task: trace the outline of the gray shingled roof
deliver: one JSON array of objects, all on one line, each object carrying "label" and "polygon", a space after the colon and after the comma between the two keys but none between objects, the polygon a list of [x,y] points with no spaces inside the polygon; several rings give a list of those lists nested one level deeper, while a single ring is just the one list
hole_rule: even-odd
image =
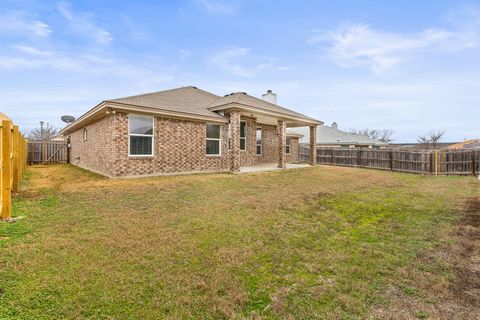
[{"label": "gray shingled roof", "polygon": [[318,121],[302,114],[280,106],[275,104],[270,103],[264,100],[251,96],[243,92],[236,92],[225,96],[212,102],[207,108],[209,109],[216,110],[225,105],[232,103],[237,103],[249,106],[251,106],[271,112],[278,113],[299,118],[306,119],[312,121]]},{"label": "gray shingled roof", "polygon": [[[323,126],[317,126],[317,144],[347,144],[366,145],[385,146],[389,144],[376,140],[364,135],[348,133],[331,127],[322,125]],[[300,128],[295,128],[295,132],[303,134],[305,136],[301,139],[301,143],[309,143],[309,128],[302,127]]]},{"label": "gray shingled roof", "polygon": [[190,86],[180,88],[156,92],[132,96],[121,98],[106,100],[107,101],[145,107],[177,112],[206,116],[210,117],[223,118],[221,115],[207,109],[206,106],[221,98],[218,96],[195,87]]},{"label": "gray shingled roof", "polygon": [[62,134],[74,128],[87,123],[103,112],[102,109],[108,107],[108,104],[123,104],[126,109],[135,107],[136,109],[145,108],[145,112],[149,112],[171,114],[191,118],[197,118],[207,117],[214,121],[217,119],[225,122],[227,118],[213,111],[220,111],[224,105],[234,102],[255,108],[259,111],[264,110],[280,114],[286,117],[295,117],[301,123],[322,123],[322,122],[293,111],[248,95],[244,93],[233,94],[222,97],[216,95],[192,86],[126,97],[106,100],[96,106],[78,118],[75,122],[71,123],[61,130]]}]

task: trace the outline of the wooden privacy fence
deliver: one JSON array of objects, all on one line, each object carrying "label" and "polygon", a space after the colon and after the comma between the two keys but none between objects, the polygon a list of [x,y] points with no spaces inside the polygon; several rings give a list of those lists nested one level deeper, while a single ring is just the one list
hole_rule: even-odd
[{"label": "wooden privacy fence", "polygon": [[27,147],[27,141],[19,131],[19,127],[13,124],[11,120],[7,116],[0,112],[0,161],[1,165],[0,186],[0,198],[1,206],[0,210],[2,220],[7,220],[11,219],[11,201],[12,193],[16,193],[18,190],[19,183],[24,173],[26,167]]},{"label": "wooden privacy fence", "polygon": [[[413,151],[389,149],[365,149],[357,148],[353,149],[331,148],[317,148],[317,163],[321,164],[343,166],[371,168],[403,172],[418,173],[441,175],[476,175],[480,174],[480,150],[425,150]],[[299,155],[299,161],[308,161],[309,151],[308,147],[300,146]]]},{"label": "wooden privacy fence", "polygon": [[67,143],[64,141],[54,141],[42,142],[34,141],[28,143],[28,164],[37,164],[60,163],[68,163],[68,152]]}]

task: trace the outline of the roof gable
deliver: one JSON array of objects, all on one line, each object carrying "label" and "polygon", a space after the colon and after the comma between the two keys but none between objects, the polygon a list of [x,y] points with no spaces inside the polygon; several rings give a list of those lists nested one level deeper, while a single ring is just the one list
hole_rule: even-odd
[{"label": "roof gable", "polygon": [[216,113],[207,109],[208,108],[205,107],[221,97],[192,86],[180,88],[144,94],[114,99],[106,100],[106,102],[111,102],[131,105],[169,111],[177,112],[200,115],[211,117],[224,118]]},{"label": "roof gable", "polygon": [[228,108],[229,104],[236,103],[264,110],[269,112],[283,114],[283,115],[295,117],[318,122],[317,120],[309,117],[302,114],[280,106],[252,96],[247,94],[244,92],[237,92],[230,94],[226,95],[212,102],[212,103],[206,107],[211,110],[221,110],[223,107]]}]

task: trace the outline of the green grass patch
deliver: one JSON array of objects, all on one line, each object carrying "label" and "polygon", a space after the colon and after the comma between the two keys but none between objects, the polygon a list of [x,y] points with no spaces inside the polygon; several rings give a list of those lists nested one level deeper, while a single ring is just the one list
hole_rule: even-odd
[{"label": "green grass patch", "polygon": [[[368,170],[323,167],[249,175],[203,175],[125,180],[109,180],[70,166],[49,166],[30,169],[27,181],[14,201],[14,213],[26,217],[13,224],[0,223],[0,319],[49,319],[54,318],[99,319],[119,318],[140,319],[178,318],[191,319],[259,318],[264,319],[363,319],[372,314],[372,310],[388,309],[398,296],[388,294],[389,290],[420,303],[430,303],[438,292],[429,292],[421,282],[427,275],[430,282],[449,283],[452,279],[451,267],[441,258],[419,260],[419,256],[449,243],[458,218],[456,212],[464,199],[478,191],[475,179],[448,177],[437,178]],[[429,317],[425,310],[409,310],[410,317]]]}]

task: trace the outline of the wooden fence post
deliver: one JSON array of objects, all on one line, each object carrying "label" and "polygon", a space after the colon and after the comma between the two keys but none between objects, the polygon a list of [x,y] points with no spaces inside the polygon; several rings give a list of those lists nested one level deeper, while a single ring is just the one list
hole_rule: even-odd
[{"label": "wooden fence post", "polygon": [[439,156],[438,150],[436,150],[434,151],[434,155],[435,171],[435,176],[438,176],[438,172]]},{"label": "wooden fence post", "polygon": [[2,211],[1,209],[2,216],[2,220],[9,220],[11,217],[11,175],[12,171],[11,169],[12,161],[11,163],[12,132],[12,122],[8,120],[2,120],[2,142],[1,140],[2,147],[2,152],[1,156],[2,160],[1,187]]},{"label": "wooden fence post", "polygon": [[[68,137],[67,140],[67,164],[71,163],[70,162],[70,137]],[[300,144],[299,147],[299,151],[298,155],[300,158]],[[297,160],[300,161],[300,159]],[[318,155],[318,152],[317,153]]]},{"label": "wooden fence post", "polygon": [[476,176],[476,153],[473,149],[471,153],[471,157],[472,163],[471,162],[472,167],[472,175],[475,176]]},{"label": "wooden fence post", "polygon": [[46,156],[47,152],[47,146],[45,142],[42,142],[41,151],[42,156],[41,157],[42,161],[42,165],[45,165]]},{"label": "wooden fence post", "polygon": [[393,171],[393,150],[390,150],[390,170]]},{"label": "wooden fence post", "polygon": [[19,179],[19,167],[20,163],[19,154],[19,145],[20,141],[19,136],[19,130],[17,125],[13,125],[13,133],[12,139],[13,143],[12,148],[12,169],[13,173],[12,178],[12,191],[13,193],[17,193],[18,189]]}]

